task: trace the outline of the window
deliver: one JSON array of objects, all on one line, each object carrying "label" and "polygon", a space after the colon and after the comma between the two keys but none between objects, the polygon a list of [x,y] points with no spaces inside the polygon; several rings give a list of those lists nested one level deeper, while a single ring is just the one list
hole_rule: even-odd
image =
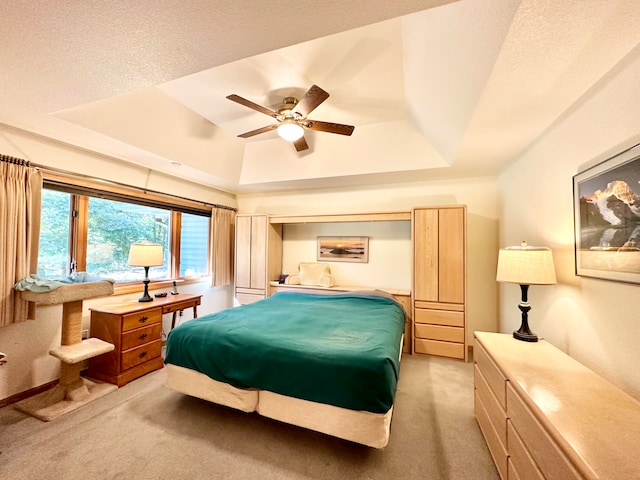
[{"label": "window", "polygon": [[71,195],[67,193],[43,189],[42,194],[42,201],[41,224],[39,244],[38,276],[55,279],[67,276],[71,257],[70,250]]},{"label": "window", "polygon": [[210,224],[210,218],[184,213],[181,215],[182,225],[180,240],[180,277],[189,277],[206,275],[209,269],[210,262],[206,253],[208,250],[208,239]]},{"label": "window", "polygon": [[138,282],[144,278],[144,268],[128,266],[129,247],[133,242],[146,241],[163,245],[164,265],[148,269],[151,281],[157,280],[204,277],[210,274],[209,249],[210,211],[203,209],[199,211],[179,205],[149,201],[134,195],[128,196],[45,181],[43,192],[39,256],[38,261],[38,275],[51,279],[62,279],[74,271],[84,271],[107,278],[112,278],[119,284]]},{"label": "window", "polygon": [[[145,206],[98,198],[89,198],[86,261],[86,271],[105,277],[113,278],[118,282],[126,282],[138,280],[144,276],[140,267],[132,267],[127,264],[130,245],[135,242],[146,241],[163,245],[164,263],[163,267],[154,267],[149,270],[149,279],[171,278],[170,269],[170,241],[171,211]],[[204,240],[204,254],[206,259],[207,236]],[[206,269],[202,273],[206,276]]]}]

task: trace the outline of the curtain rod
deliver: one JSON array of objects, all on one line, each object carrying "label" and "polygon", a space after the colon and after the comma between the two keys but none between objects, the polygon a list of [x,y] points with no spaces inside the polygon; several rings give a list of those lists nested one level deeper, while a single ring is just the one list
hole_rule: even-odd
[{"label": "curtain rod", "polygon": [[14,157],[8,155],[0,154],[0,161],[38,169],[47,172],[64,175],[74,178],[79,178],[96,182],[110,184],[117,187],[137,190],[143,193],[151,193],[164,196],[201,204],[207,207],[225,209],[237,212],[237,208],[219,204],[212,204],[207,202],[197,201],[189,198],[129,185],[121,183],[89,176],[87,175],[70,172],[65,170],[34,163],[27,160]]},{"label": "curtain rod", "polygon": [[14,157],[8,155],[0,154],[0,161],[2,162],[14,164],[27,167],[30,167],[31,165],[30,161],[27,160]]}]

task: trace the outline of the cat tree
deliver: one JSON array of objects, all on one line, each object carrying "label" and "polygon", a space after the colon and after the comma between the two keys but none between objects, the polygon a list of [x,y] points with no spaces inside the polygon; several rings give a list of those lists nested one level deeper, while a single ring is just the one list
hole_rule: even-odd
[{"label": "cat tree", "polygon": [[85,360],[111,351],[115,348],[113,344],[94,338],[82,339],[82,320],[83,300],[113,294],[113,283],[109,281],[90,282],[66,284],[48,292],[36,292],[28,290],[19,292],[23,300],[35,302],[39,305],[47,305],[62,304],[62,322],[61,345],[50,350],[49,354],[59,359],[61,363],[59,384],[51,389],[20,402],[15,406],[20,410],[44,421],[50,421],[91,401],[115,390],[117,386],[87,379],[80,375]]}]

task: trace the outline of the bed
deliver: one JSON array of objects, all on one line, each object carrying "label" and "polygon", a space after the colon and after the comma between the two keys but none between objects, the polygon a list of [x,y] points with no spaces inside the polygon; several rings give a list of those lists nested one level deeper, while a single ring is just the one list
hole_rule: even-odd
[{"label": "bed", "polygon": [[168,334],[165,362],[167,387],[183,393],[247,412],[256,412],[264,416],[376,448],[384,448],[388,443],[393,406],[399,374],[405,316],[402,306],[384,292],[373,291],[335,294],[281,292],[254,303],[228,309],[181,324]]}]

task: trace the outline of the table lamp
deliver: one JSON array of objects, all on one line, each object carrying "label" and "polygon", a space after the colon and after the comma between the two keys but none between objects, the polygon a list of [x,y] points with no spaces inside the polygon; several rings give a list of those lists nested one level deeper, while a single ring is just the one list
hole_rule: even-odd
[{"label": "table lamp", "polygon": [[518,306],[522,313],[521,327],[513,333],[513,337],[519,340],[530,342],[538,342],[538,336],[530,330],[528,323],[528,313],[531,309],[527,298],[529,285],[550,285],[556,283],[556,279],[551,249],[543,247],[528,246],[525,241],[519,246],[511,246],[499,251],[496,281],[500,282],[515,283],[520,285],[521,291],[521,301]]},{"label": "table lamp", "polygon": [[149,268],[152,266],[161,266],[164,262],[162,245],[144,242],[140,243],[133,243],[130,247],[128,261],[128,265],[133,266],[140,266],[145,268],[144,289],[143,297],[140,297],[139,302],[148,302],[154,299],[148,294],[149,274]]}]

